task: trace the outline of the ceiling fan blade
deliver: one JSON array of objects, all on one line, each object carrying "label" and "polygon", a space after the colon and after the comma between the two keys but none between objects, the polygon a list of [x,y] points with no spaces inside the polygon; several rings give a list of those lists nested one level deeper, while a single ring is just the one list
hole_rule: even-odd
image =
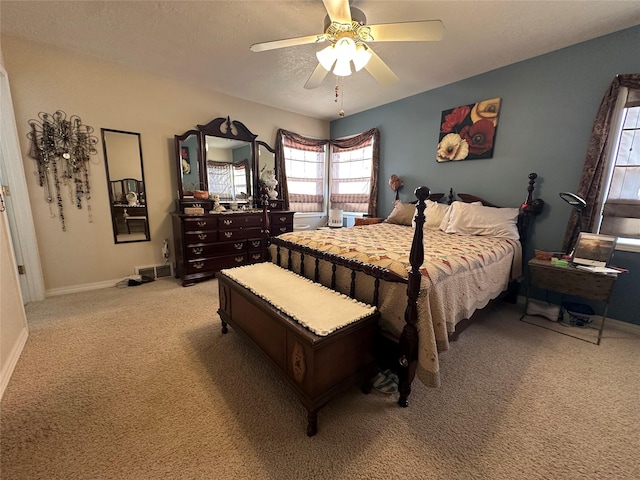
[{"label": "ceiling fan blade", "polygon": [[254,52],[259,52],[276,49],[301,45],[307,44],[324,42],[325,38],[321,35],[313,35],[309,36],[299,37],[294,38],[278,40],[268,42],[258,43],[251,45],[250,50]]},{"label": "ceiling fan blade", "polygon": [[368,41],[386,42],[393,41],[438,41],[442,39],[445,30],[443,22],[439,20],[431,20],[427,21],[407,22],[372,25],[367,25],[370,29],[370,33],[373,40]]},{"label": "ceiling fan blade", "polygon": [[330,18],[332,22],[347,24],[351,23],[351,13],[348,0],[323,0],[324,5]]},{"label": "ceiling fan blade", "polygon": [[386,87],[391,85],[398,81],[399,79],[391,69],[386,64],[369,46],[368,51],[373,55],[365,66],[365,68],[381,85]]},{"label": "ceiling fan blade", "polygon": [[323,68],[321,64],[319,63],[307,81],[304,86],[305,89],[314,89],[320,86],[322,82],[326,76],[329,72]]}]

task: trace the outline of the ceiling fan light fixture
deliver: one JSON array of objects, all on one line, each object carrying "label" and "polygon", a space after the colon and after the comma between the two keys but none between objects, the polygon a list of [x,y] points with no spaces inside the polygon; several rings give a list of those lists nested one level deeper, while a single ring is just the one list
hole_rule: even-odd
[{"label": "ceiling fan light fixture", "polygon": [[338,76],[347,76],[351,75],[350,58],[338,57],[334,68],[333,73]]},{"label": "ceiling fan light fixture", "polygon": [[319,62],[325,70],[330,71],[336,61],[337,57],[337,53],[333,45],[330,45],[325,48],[317,52],[316,51],[316,56]]},{"label": "ceiling fan light fixture", "polygon": [[372,55],[364,45],[358,44],[352,59],[354,64],[355,70],[359,71],[366,66],[370,59],[371,59]]}]

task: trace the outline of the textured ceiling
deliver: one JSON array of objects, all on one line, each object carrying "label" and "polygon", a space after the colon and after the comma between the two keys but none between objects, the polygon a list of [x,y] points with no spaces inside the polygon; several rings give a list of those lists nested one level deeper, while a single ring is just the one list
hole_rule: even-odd
[{"label": "textured ceiling", "polygon": [[[318,118],[333,119],[338,117],[339,104],[334,103],[335,77],[330,74],[315,91],[302,88],[317,63],[314,53],[322,47],[307,45],[257,53],[248,50],[253,43],[322,33],[326,12],[321,0],[306,1],[10,1],[0,0],[0,25],[2,33],[48,44],[108,61],[186,82],[215,91]],[[372,45],[377,53],[401,79],[394,86],[383,88],[364,70],[344,79],[344,109],[347,115],[355,113],[606,34],[640,24],[640,1],[597,1],[388,1],[354,0],[350,4],[363,10],[369,24],[436,19],[442,20],[447,28],[441,42],[380,42]]]}]

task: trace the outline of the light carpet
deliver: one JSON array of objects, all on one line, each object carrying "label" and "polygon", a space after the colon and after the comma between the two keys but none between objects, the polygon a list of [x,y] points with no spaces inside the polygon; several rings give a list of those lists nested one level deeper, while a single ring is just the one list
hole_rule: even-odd
[{"label": "light carpet", "polygon": [[15,479],[479,479],[637,479],[640,472],[640,338],[608,328],[600,347],[518,321],[522,307],[501,304],[485,311],[441,357],[442,387],[434,390],[415,382],[408,409],[398,408],[395,396],[375,392],[364,396],[355,386],[320,410],[318,435],[306,437],[306,411],[261,357],[232,330],[222,336],[217,310],[217,281],[209,281],[185,289],[169,279],[134,287],[106,289],[54,297],[27,305],[30,336],[2,400],[0,416],[0,479]]}]

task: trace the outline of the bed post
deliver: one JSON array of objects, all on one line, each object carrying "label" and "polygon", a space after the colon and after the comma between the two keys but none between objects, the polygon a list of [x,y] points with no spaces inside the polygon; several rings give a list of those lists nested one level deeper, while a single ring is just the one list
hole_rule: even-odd
[{"label": "bed post", "polygon": [[399,367],[398,371],[399,381],[399,396],[398,404],[402,407],[408,407],[408,397],[411,392],[411,385],[415,375],[418,362],[418,331],[417,327],[418,313],[417,305],[421,283],[421,275],[420,268],[424,261],[423,230],[425,219],[426,200],[430,197],[429,187],[423,186],[415,189],[415,194],[418,200],[416,204],[417,212],[415,219],[415,229],[409,258],[411,267],[408,275],[407,298],[407,305],[404,316],[405,324],[399,342]]}]

